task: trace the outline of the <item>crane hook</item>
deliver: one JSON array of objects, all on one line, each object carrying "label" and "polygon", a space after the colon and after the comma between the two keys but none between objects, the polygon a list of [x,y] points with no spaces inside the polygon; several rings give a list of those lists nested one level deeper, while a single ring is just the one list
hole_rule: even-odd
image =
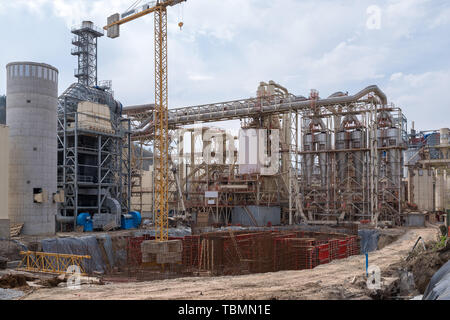
[{"label": "crane hook", "polygon": [[182,28],[184,25],[184,23],[183,22],[179,22],[178,26],[180,27],[180,30],[182,30]]}]

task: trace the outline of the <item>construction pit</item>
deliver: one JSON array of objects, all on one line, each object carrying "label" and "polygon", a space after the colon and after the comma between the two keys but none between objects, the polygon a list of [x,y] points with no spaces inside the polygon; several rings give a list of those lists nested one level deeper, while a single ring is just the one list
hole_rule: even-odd
[{"label": "construction pit", "polygon": [[[424,284],[445,261],[445,257],[440,260],[431,253],[439,230],[433,225],[426,228],[404,228],[381,230],[359,229],[352,228],[310,227],[270,228],[246,228],[232,227],[205,233],[170,238],[174,248],[161,250],[176,252],[180,250],[181,262],[173,264],[158,264],[148,256],[155,251],[154,238],[148,230],[143,230],[96,233],[89,236],[72,234],[62,234],[50,239],[23,237],[17,238],[7,246],[2,242],[0,255],[16,258],[28,245],[37,251],[58,247],[58,251],[92,257],[83,262],[82,268],[85,272],[81,277],[79,290],[68,290],[68,273],[35,273],[23,263],[19,263],[12,269],[0,270],[0,297],[7,299],[79,299],[83,300],[126,299],[205,299],[209,300],[274,299],[305,300],[364,299],[410,299],[423,293]],[[381,288],[369,290],[367,283],[365,254],[361,254],[361,238],[365,247],[384,242],[383,248],[369,252],[369,263],[381,269]],[[423,252],[412,249],[419,236],[427,243],[428,251]],[[417,271],[428,267],[429,261],[433,261],[434,267],[426,276]],[[417,262],[417,266],[409,261],[412,251]],[[416,258],[431,255],[435,258]],[[417,288],[414,279],[418,279]]]}]

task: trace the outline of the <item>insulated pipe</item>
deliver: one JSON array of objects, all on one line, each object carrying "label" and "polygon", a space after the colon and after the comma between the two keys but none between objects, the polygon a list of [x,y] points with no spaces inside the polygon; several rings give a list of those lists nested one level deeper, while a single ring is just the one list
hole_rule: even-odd
[{"label": "insulated pipe", "polygon": [[155,106],[154,104],[144,104],[146,105],[142,105],[128,106],[123,108],[123,112],[127,113],[128,112],[142,111],[146,110],[150,111],[154,110]]},{"label": "insulated pipe", "polygon": [[284,92],[285,95],[288,95],[289,94],[288,90],[284,87],[280,85],[272,80],[270,80],[269,83],[269,85],[272,85],[279,89],[283,92]]},{"label": "insulated pipe", "polygon": [[68,224],[70,223],[74,223],[74,220],[77,218],[73,216],[63,216],[58,214],[57,216],[56,214],[56,221],[62,223]]},{"label": "insulated pipe", "polygon": [[323,121],[323,119],[319,118],[314,118],[311,122],[309,126],[310,131],[312,131],[311,129],[312,125],[319,125],[322,130],[326,130],[326,127]]},{"label": "insulated pipe", "polygon": [[328,98],[339,97],[346,96],[346,94],[343,94],[345,93],[338,91],[340,92],[337,92],[329,96]]},{"label": "insulated pipe", "polygon": [[343,130],[345,130],[344,125],[348,123],[353,121],[357,126],[357,127],[361,127],[361,123],[360,122],[355,115],[349,114],[351,115],[347,115],[343,118],[339,129],[342,131]]},{"label": "insulated pipe", "polygon": [[[355,115],[350,114],[343,117],[339,130],[345,136],[349,135],[349,140],[347,144],[346,148],[357,149],[362,148],[363,137],[361,129],[361,123]],[[354,166],[356,173],[356,180],[359,185],[363,184],[362,183],[363,153],[359,151],[355,151],[353,154],[353,160]],[[342,182],[345,178],[345,171],[348,164],[348,154],[342,153],[337,155],[337,159],[340,166],[341,171],[339,176]],[[348,129],[344,127],[350,123],[354,123],[357,129],[353,131],[347,131]]]},{"label": "insulated pipe", "polygon": [[394,123],[393,118],[391,114],[385,111],[381,111],[383,112],[380,112],[377,118],[378,124],[380,125],[384,124],[381,122],[386,119],[390,122],[390,126],[393,127],[394,125]]},{"label": "insulated pipe", "polygon": [[[303,97],[299,96],[288,102],[283,102],[287,99],[281,99],[280,103],[258,107],[256,103],[261,99],[256,99],[238,100],[229,102],[206,105],[181,108],[169,110],[169,125],[180,125],[193,123],[197,121],[220,121],[226,118],[235,118],[256,116],[262,113],[285,112],[292,110],[307,109],[311,107],[311,101]],[[380,100],[383,106],[387,105],[387,96],[375,85],[365,88],[356,94],[351,96],[343,96],[324,99],[315,101],[315,106],[322,106],[351,103],[356,102],[367,94],[372,93],[376,95]],[[147,131],[151,125],[150,121],[145,123],[143,127],[134,132],[139,134]]]},{"label": "insulated pipe", "polygon": [[[169,125],[183,124],[192,123],[196,121],[220,121],[227,117],[234,118],[253,116],[263,113],[284,112],[292,110],[307,109],[311,107],[311,100],[307,100],[301,101],[296,99],[287,103],[285,98],[279,101],[281,103],[257,107],[256,103],[260,99],[249,99],[247,100],[242,100],[243,104],[238,101],[230,102],[231,105],[215,104],[175,109],[169,110]],[[366,88],[354,95],[323,99],[315,101],[315,106],[322,106],[351,103],[356,102],[367,94],[372,93],[376,95],[380,100],[383,106],[387,105],[387,96],[375,85]]]},{"label": "insulated pipe", "polygon": [[147,131],[149,127],[153,124],[152,120],[154,120],[151,118],[149,118],[142,123],[137,128],[133,130],[133,135],[139,134]]}]

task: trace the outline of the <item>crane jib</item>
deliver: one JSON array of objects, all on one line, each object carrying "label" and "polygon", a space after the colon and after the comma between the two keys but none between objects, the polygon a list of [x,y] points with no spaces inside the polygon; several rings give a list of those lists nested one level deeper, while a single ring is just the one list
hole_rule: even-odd
[{"label": "crane jib", "polygon": [[186,2],[188,0],[168,0],[164,1],[160,1],[159,3],[155,1],[150,2],[145,4],[139,8],[130,10],[120,15],[120,20],[118,20],[105,26],[103,29],[106,30],[116,25],[120,25],[134,20],[148,14],[152,13],[160,7],[174,6],[182,2]]}]

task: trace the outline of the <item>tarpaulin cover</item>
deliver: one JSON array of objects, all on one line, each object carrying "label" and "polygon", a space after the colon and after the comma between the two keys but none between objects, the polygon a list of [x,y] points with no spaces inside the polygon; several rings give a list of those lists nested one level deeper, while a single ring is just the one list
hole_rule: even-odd
[{"label": "tarpaulin cover", "polygon": [[378,242],[380,237],[380,233],[378,230],[374,229],[363,229],[358,231],[358,234],[361,240],[360,241],[360,248],[361,248],[360,252],[364,254],[365,253],[376,251],[378,247]]},{"label": "tarpaulin cover", "polygon": [[423,297],[423,300],[450,300],[450,261],[445,264],[434,274],[429,283]]},{"label": "tarpaulin cover", "polygon": [[102,254],[98,245],[97,240],[95,236],[87,236],[89,237],[71,238],[59,238],[45,239],[41,241],[43,251],[49,253],[71,254],[74,255],[87,255],[91,256],[91,259],[88,259],[86,264],[84,266],[89,274],[94,271],[100,272],[104,272],[105,270],[104,262],[102,258]]},{"label": "tarpaulin cover", "polygon": [[[100,234],[102,235],[97,235],[97,240],[100,247],[100,250],[102,250],[102,245],[106,256],[103,256],[103,260],[102,261],[106,263],[110,266],[114,266],[115,262],[113,248],[111,237],[107,234]],[[106,259],[108,261],[103,261]]]}]

